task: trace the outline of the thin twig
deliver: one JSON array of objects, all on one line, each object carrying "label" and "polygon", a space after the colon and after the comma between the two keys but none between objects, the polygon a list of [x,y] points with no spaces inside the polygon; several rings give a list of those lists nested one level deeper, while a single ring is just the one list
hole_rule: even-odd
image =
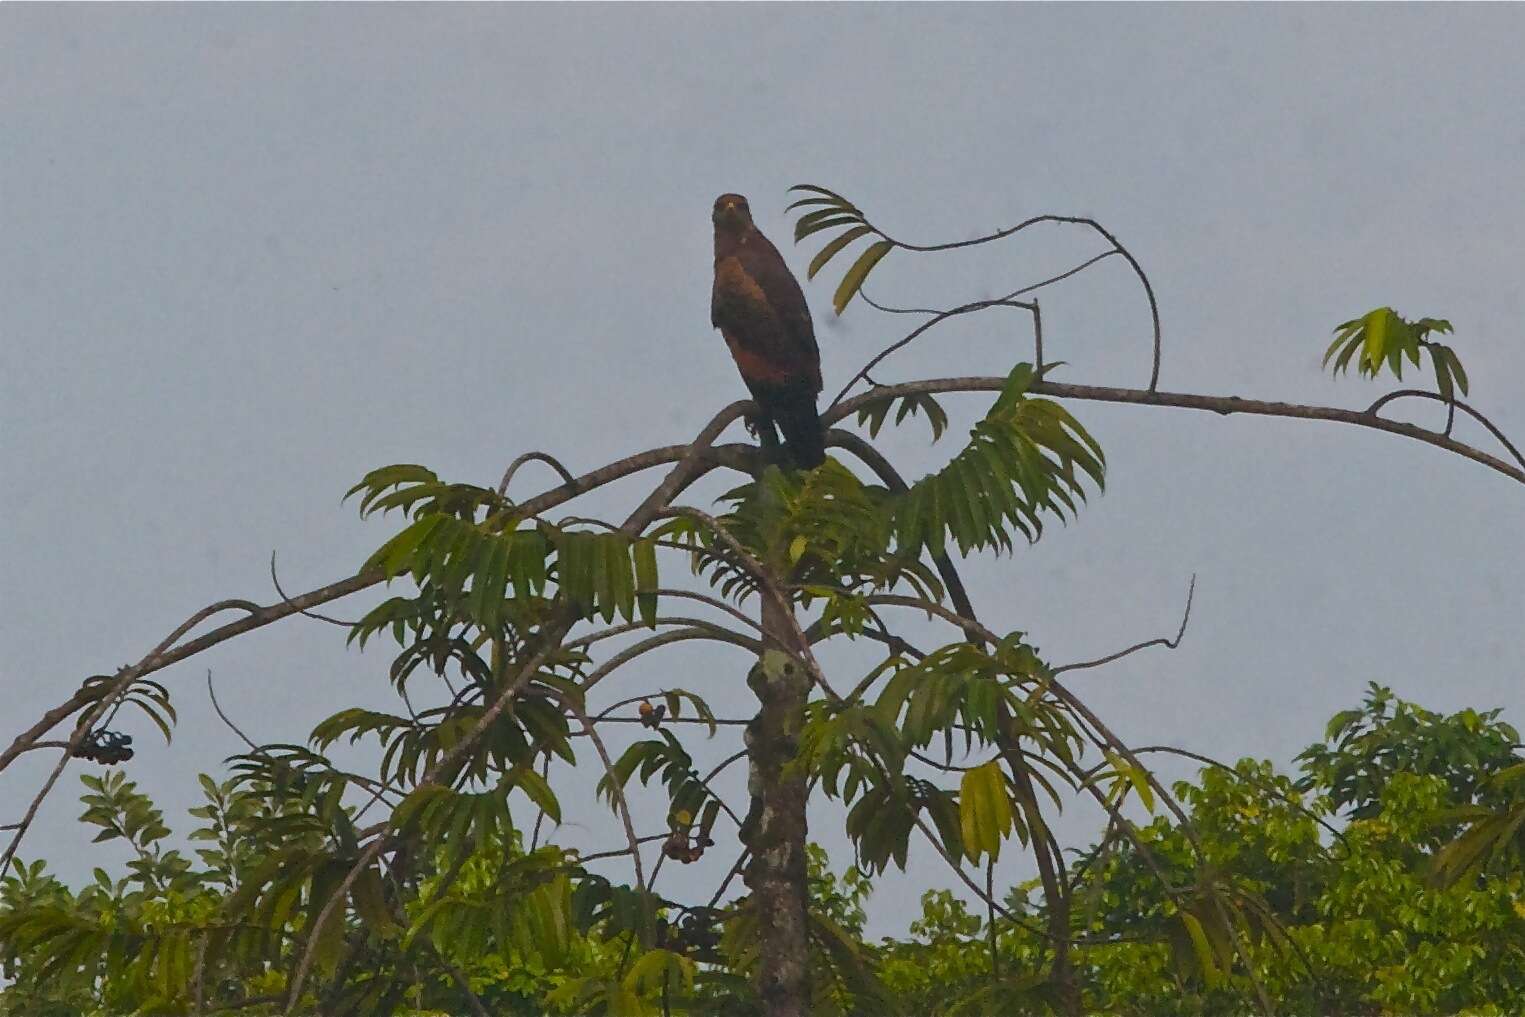
[{"label": "thin twig", "polygon": [[681,626],[713,633],[719,638],[731,641],[728,637],[733,636],[744,645],[750,646],[759,642],[753,637],[734,631],[707,619],[684,616],[657,616],[649,622],[638,620],[613,626],[570,641],[566,645],[567,649],[584,648],[592,644],[638,631],[651,631],[659,628]]},{"label": "thin twig", "polygon": [[737,859],[720,885],[709,900],[706,908],[713,909],[719,901],[734,878],[741,873],[750,855],[750,849],[744,847]]},{"label": "thin twig", "polygon": [[[1114,248],[1094,256],[1080,264],[1059,274],[1010,292],[997,300],[1010,300],[1072,277],[1106,258],[1119,255],[1121,252]],[[860,289],[859,294],[869,305],[882,312],[893,314],[915,314],[936,315],[945,313],[945,310],[928,308],[902,308],[882,305],[869,298],[865,289]]]},{"label": "thin twig", "polygon": [[[1041,223],[1081,225],[1091,229],[1107,240],[1114,252],[1126,260],[1143,286],[1150,308],[1153,335],[1151,376],[1147,391],[1153,392],[1157,389],[1160,370],[1162,338],[1158,305],[1151,282],[1136,258],[1114,235],[1097,221],[1088,217],[1078,217],[1055,215],[1040,215],[1008,228],[971,240],[929,245],[910,244],[895,239],[876,227],[871,227],[882,237],[901,249],[922,253],[952,250],[988,243],[1009,237]],[[1015,292],[1027,292],[1072,274],[1101,259],[1097,257],[1060,277]]]},{"label": "thin twig", "polygon": [[[348,629],[359,623],[343,621],[327,615],[301,608],[296,608],[297,613],[310,618]],[[285,592],[278,578],[276,567],[276,550],[272,549],[270,560],[270,573],[272,581],[277,593],[285,604],[291,605],[292,601]]]},{"label": "thin twig", "polygon": [[754,653],[759,652],[761,643],[717,626],[713,628],[693,626],[661,633],[627,647],[608,659],[588,675],[582,684],[584,693],[619,668],[645,654],[666,645],[687,640],[707,640],[740,646]]},{"label": "thin twig", "polygon": [[520,467],[531,461],[541,461],[552,467],[561,477],[565,484],[571,485],[576,483],[574,476],[554,457],[547,453],[538,451],[530,451],[518,456],[509,466],[505,472],[496,490],[499,496],[506,496],[507,491],[513,477]]},{"label": "thin twig", "polygon": [[631,811],[623,786],[616,776],[613,762],[601,737],[583,709],[571,696],[562,695],[557,691],[553,693],[560,699],[564,707],[575,715],[593,744],[605,771],[611,796],[617,804],[620,817],[631,853],[637,886],[642,896],[643,910],[649,906],[649,889],[639,848],[640,842],[636,835]]},{"label": "thin twig", "polygon": [[1064,665],[1051,669],[1051,674],[1056,675],[1069,671],[1099,667],[1108,664],[1145,649],[1157,646],[1164,646],[1173,650],[1178,648],[1186,630],[1192,606],[1195,582],[1195,573],[1190,580],[1185,606],[1179,629],[1174,639],[1160,637],[1139,643],[1122,650],[1094,660]]},{"label": "thin twig", "polygon": [[[628,845],[624,847],[585,854],[579,852],[576,856],[577,863],[581,864],[593,861],[625,856],[633,854],[632,848]],[[661,833],[634,838],[637,844],[643,844],[666,840],[671,834]]]},{"label": "thin twig", "polygon": [[259,754],[261,750],[227,715],[220,706],[215,693],[212,670],[208,668],[206,674],[207,687],[210,700],[216,714],[228,728],[248,746],[252,753]]},{"label": "thin twig", "polygon": [[[1483,414],[1468,404],[1459,400],[1445,398],[1437,393],[1415,389],[1405,389],[1388,393],[1378,399],[1367,409],[1366,413],[1374,415],[1386,404],[1398,398],[1423,398],[1442,402],[1447,404],[1451,414],[1457,409],[1461,409],[1488,430],[1499,443],[1504,446],[1521,466],[1525,469],[1525,456],[1507,437],[1502,430],[1495,425]],[[1448,436],[1451,432],[1451,421],[1448,414],[1447,425],[1443,433]]]}]

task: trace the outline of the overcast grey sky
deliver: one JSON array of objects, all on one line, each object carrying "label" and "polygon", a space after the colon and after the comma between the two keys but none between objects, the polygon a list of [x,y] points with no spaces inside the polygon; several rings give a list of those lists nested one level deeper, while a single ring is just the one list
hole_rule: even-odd
[{"label": "overcast grey sky", "polygon": [[[547,448],[576,470],[688,436],[744,390],[708,319],[711,200],[739,190],[800,275],[812,249],[788,246],[785,188],[806,181],[842,190],[897,236],[927,242],[962,238],[1042,212],[1096,216],[1142,259],[1160,297],[1165,333],[1164,389],[1364,406],[1380,388],[1321,377],[1318,361],[1333,324],[1378,305],[1452,319],[1478,404],[1515,437],[1524,436],[1525,80],[1518,63],[1521,6],[681,6],[0,6],[0,456],[6,584],[0,630],[6,740],[91,675],[136,659],[195,608],[224,597],[272,598],[266,560],[277,548],[288,590],[347,576],[393,525],[359,522],[340,494],[370,467],[423,461],[450,478],[491,484],[520,450]],[[1052,661],[1083,659],[1174,630],[1191,573],[1199,593],[1185,645],[1073,678],[1125,738],[1287,762],[1374,678],[1435,709],[1500,706],[1521,723],[1525,491],[1477,465],[1395,437],[1333,425],[1074,404],[1110,456],[1108,492],[1030,551],[969,569],[977,604],[994,628],[1024,630]],[[298,741],[326,713],[357,699],[386,705],[386,648],[347,651],[341,631],[296,619],[242,638],[164,673],[183,718],[171,747],[135,719],[132,769],[183,828],[199,771],[237,748],[206,703],[208,666],[224,703],[256,739]],[[1148,311],[1136,283],[1114,259],[1044,295],[1047,346],[1069,381],[1132,385],[1147,381]],[[891,256],[869,285],[880,299],[935,305],[1012,289],[1099,251],[1093,238],[1061,227],[943,259]],[[882,373],[890,378],[1004,370],[1024,336],[1016,318],[953,325]],[[825,279],[810,286],[829,393],[906,324],[858,305],[834,321]],[[624,680],[621,692],[681,683],[735,714],[749,710],[743,659],[685,648]],[[115,852],[88,844],[70,774],[24,847],[77,876]],[[897,929],[923,888],[950,882],[925,851],[875,895],[874,929]],[[10,822],[53,760],[35,753],[0,783],[0,822]],[[953,451],[912,427],[889,446],[913,475]],[[584,802],[561,841],[609,847],[616,828]],[[706,895],[730,853],[663,876]],[[644,492],[632,483],[594,499],[610,515]],[[840,866],[849,860],[824,808],[815,827]],[[1096,817],[1079,811],[1062,825],[1071,841],[1094,833]]]}]

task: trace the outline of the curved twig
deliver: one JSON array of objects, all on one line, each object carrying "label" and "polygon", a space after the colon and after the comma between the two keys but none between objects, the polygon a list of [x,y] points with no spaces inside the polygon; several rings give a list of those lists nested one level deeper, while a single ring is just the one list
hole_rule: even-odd
[{"label": "curved twig", "polygon": [[607,660],[587,676],[581,687],[586,693],[611,673],[640,656],[666,645],[682,641],[700,639],[728,643],[740,646],[755,654],[762,652],[763,646],[761,642],[733,633],[719,626],[714,626],[713,630],[695,626],[661,633],[627,647]]},{"label": "curved twig", "polygon": [[[1447,399],[1438,393],[1415,389],[1405,389],[1388,393],[1376,400],[1367,410],[1368,414],[1375,415],[1386,404],[1399,398],[1414,397],[1428,399],[1445,403],[1452,415],[1457,408],[1470,416],[1488,430],[1499,443],[1504,446],[1521,466],[1525,469],[1525,456],[1507,437],[1502,430],[1495,425],[1482,413],[1461,400]],[[1447,428],[1442,433],[1448,436],[1451,431],[1451,423],[1448,418]]]},{"label": "curved twig", "polygon": [[582,725],[587,736],[593,744],[604,767],[612,795],[616,802],[632,858],[637,886],[642,895],[643,909],[650,907],[649,888],[639,848],[639,841],[635,832],[631,810],[622,785],[616,778],[613,767],[613,762],[601,737],[583,709],[572,697],[561,694],[557,689],[550,694],[561,700],[563,707],[573,714]]},{"label": "curved twig", "polygon": [[[760,633],[762,627],[753,619],[720,599],[694,591],[672,588],[657,588],[645,592],[658,596],[668,596],[702,603],[722,611]],[[570,641],[567,646],[572,647],[585,645],[642,628],[651,628],[647,623],[637,620],[616,625]],[[691,553],[691,548],[674,544],[673,546]],[[680,623],[688,623],[689,619],[682,619]]]},{"label": "curved twig", "polygon": [[258,754],[261,750],[227,715],[220,706],[215,693],[212,670],[208,667],[206,675],[208,694],[216,714],[231,731],[248,746],[251,752]]},{"label": "curved twig", "polygon": [[[951,318],[1002,305],[1007,302],[1000,299],[990,299],[971,302],[942,312],[935,312],[932,317],[870,359],[840,390],[822,414],[823,425],[859,380],[866,379],[869,372],[890,356],[907,346],[935,326]],[[883,387],[868,394],[876,398],[883,398]]]},{"label": "curved twig", "polygon": [[1150,308],[1153,330],[1153,361],[1148,392],[1156,391],[1160,370],[1161,348],[1161,330],[1158,305],[1152,285],[1141,265],[1128,249],[1108,230],[1092,218],[1046,214],[1030,218],[1017,225],[971,240],[931,245],[915,245],[896,240],[879,230],[880,235],[902,249],[919,252],[935,252],[970,247],[1006,238],[1041,223],[1069,224],[1086,226],[1101,235],[1128,263],[1144,287]]},{"label": "curved twig", "polygon": [[[298,607],[294,609],[297,613],[310,618],[344,628],[353,628],[357,623],[340,620],[324,614]],[[276,550],[272,549],[270,560],[270,573],[272,581],[278,595],[284,604],[289,605],[293,603],[284,590],[278,578],[276,567]]]},{"label": "curved twig", "polygon": [[544,452],[536,451],[531,451],[523,454],[514,459],[505,472],[497,488],[497,494],[504,497],[513,477],[520,467],[531,461],[541,461],[552,467],[561,477],[565,484],[575,484],[575,478],[556,458]]},{"label": "curved twig", "polygon": [[[1019,296],[1033,292],[1076,275],[1095,264],[1107,258],[1119,255],[1120,251],[1114,248],[1099,254],[1070,269],[1036,283],[1025,286],[1006,294],[997,300],[1009,301]],[[882,305],[870,299],[864,289],[860,289],[859,294],[869,305],[882,312],[893,314],[918,314],[937,315],[945,312],[941,310],[926,308],[899,308]]]},{"label": "curved twig", "polygon": [[749,647],[760,646],[760,642],[744,634],[736,632],[707,619],[682,616],[658,616],[649,624],[638,621],[616,625],[568,642],[566,648],[580,648],[634,631],[658,628],[665,626],[684,626],[690,629],[700,629],[713,634],[724,641],[745,641],[738,644]]},{"label": "curved twig", "polygon": [[1178,648],[1186,630],[1192,606],[1196,576],[1193,574],[1190,581],[1184,610],[1179,629],[1174,639],[1160,637],[1139,643],[1109,655],[1093,660],[1059,666],[1051,669],[1050,673],[1056,675],[1069,671],[1099,667],[1123,658],[1141,650],[1157,646],[1164,646],[1173,650]]}]

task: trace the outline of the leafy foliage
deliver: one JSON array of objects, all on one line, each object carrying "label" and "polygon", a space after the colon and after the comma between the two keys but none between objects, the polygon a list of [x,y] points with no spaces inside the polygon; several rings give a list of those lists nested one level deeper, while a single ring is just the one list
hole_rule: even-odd
[{"label": "leafy foliage", "polygon": [[797,185],[789,190],[808,195],[790,204],[787,211],[805,208],[812,209],[801,214],[795,229],[795,242],[823,230],[845,227],[841,233],[826,244],[811,261],[806,276],[811,279],[835,256],[858,239],[871,236],[878,238],[860,253],[844,275],[833,295],[833,308],[839,316],[858,292],[872,270],[897,244],[867,222],[860,210],[845,198],[829,190],[813,185]]},{"label": "leafy foliage", "polygon": [[1458,390],[1465,396],[1470,388],[1468,378],[1459,358],[1453,349],[1430,338],[1433,334],[1450,334],[1453,330],[1451,323],[1443,319],[1425,318],[1410,322],[1388,307],[1382,307],[1339,325],[1323,359],[1323,364],[1338,375],[1354,363],[1362,376],[1375,377],[1385,368],[1401,381],[1405,358],[1415,367],[1420,366],[1422,353],[1428,354],[1440,395],[1449,402]]}]

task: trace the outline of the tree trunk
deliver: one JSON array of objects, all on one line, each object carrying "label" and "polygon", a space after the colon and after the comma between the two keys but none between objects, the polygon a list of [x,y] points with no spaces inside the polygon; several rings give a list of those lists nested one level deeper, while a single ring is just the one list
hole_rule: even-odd
[{"label": "tree trunk", "polygon": [[1056,1011],[1063,1017],[1080,1017],[1084,1013],[1070,954],[1072,932],[1069,894],[1061,872],[1062,859],[1040,810],[1035,787],[1010,714],[1003,706],[999,720],[1000,747],[1018,790],[1045,899],[1053,957],[1050,980],[1054,993]]},{"label": "tree trunk", "polygon": [[796,756],[810,685],[805,669],[776,651],[785,650],[797,657],[794,635],[782,608],[764,591],[761,621],[766,642],[772,650],[750,672],[747,682],[759,699],[760,709],[746,729],[751,806],[741,837],[752,854],[744,873],[756,914],[761,953],[756,983],[767,1017],[808,1017],[811,1007],[806,853],[806,783],[801,773],[786,774],[787,766]]}]

